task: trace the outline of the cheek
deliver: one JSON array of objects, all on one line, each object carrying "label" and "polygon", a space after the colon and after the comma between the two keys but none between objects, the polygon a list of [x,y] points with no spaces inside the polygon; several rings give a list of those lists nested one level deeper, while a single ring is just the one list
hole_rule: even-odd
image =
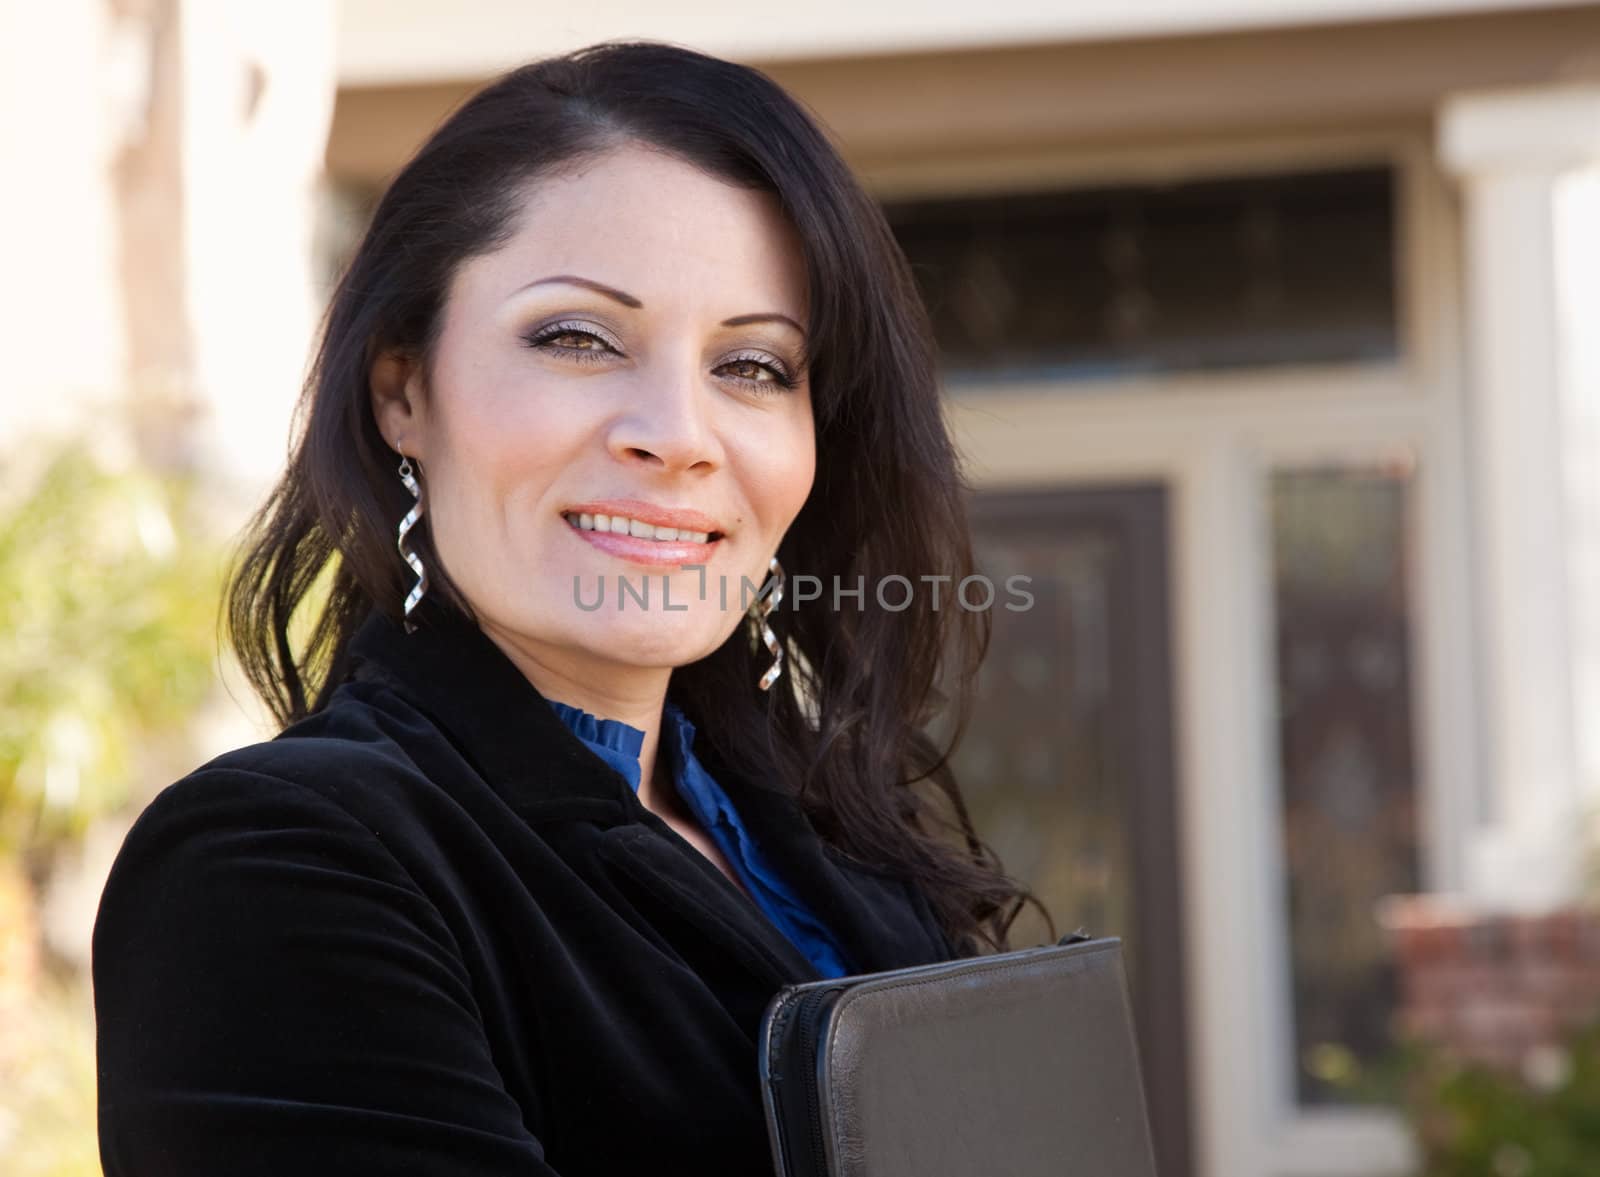
[{"label": "cheek", "polygon": [[814,431],[809,404],[798,405],[784,422],[781,430],[768,433],[760,445],[751,447],[752,483],[764,516],[781,529],[786,528],[805,502],[815,478],[816,458]]},{"label": "cheek", "polygon": [[507,539],[496,533],[538,524],[545,495],[581,450],[588,435],[587,424],[569,412],[555,412],[538,387],[505,373],[480,370],[459,374],[441,399],[438,437],[440,456],[436,501],[449,526],[461,536]]}]

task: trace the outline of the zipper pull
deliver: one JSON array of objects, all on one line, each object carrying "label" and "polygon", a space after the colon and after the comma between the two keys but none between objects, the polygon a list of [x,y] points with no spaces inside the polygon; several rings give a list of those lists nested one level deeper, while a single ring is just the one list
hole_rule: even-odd
[{"label": "zipper pull", "polygon": [[1057,941],[1057,946],[1065,946],[1074,943],[1091,940],[1093,938],[1081,925],[1080,928],[1064,935]]}]

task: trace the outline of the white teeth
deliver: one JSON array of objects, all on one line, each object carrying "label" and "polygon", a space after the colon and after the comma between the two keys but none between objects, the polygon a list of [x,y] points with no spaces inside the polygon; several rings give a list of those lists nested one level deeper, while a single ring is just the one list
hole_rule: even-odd
[{"label": "white teeth", "polygon": [[603,531],[660,541],[681,541],[699,543],[708,543],[709,532],[658,526],[625,517],[583,513],[565,513],[564,518],[577,529]]}]

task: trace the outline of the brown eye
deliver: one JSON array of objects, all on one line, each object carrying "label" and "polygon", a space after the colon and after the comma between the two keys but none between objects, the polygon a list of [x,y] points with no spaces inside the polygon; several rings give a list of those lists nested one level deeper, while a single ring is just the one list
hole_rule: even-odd
[{"label": "brown eye", "polygon": [[609,345],[591,332],[570,328],[556,327],[535,335],[528,340],[529,346],[540,347],[555,343],[559,340],[583,340],[589,342],[580,347],[567,343],[560,344],[560,350],[594,350],[609,349]]},{"label": "brown eye", "polygon": [[770,380],[779,379],[770,367],[751,360],[741,360],[727,366],[730,367],[743,369],[742,378],[761,380],[761,373],[767,373]]},{"label": "brown eye", "polygon": [[736,381],[756,388],[765,393],[794,389],[796,382],[781,364],[765,357],[751,355],[736,357],[723,365],[722,369],[743,369],[732,377]]},{"label": "brown eye", "polygon": [[529,347],[574,359],[583,362],[597,362],[606,354],[616,354],[617,350],[611,343],[592,331],[570,324],[557,323],[539,330],[524,338]]}]

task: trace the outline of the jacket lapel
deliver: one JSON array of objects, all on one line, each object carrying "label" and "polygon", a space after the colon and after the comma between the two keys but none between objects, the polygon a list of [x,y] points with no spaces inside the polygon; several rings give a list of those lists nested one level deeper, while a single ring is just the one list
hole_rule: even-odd
[{"label": "jacket lapel", "polygon": [[818,835],[797,799],[781,791],[750,781],[729,770],[713,748],[696,744],[696,754],[724,789],[763,852],[840,941],[857,973],[874,972],[947,959],[952,955],[925,900],[906,880],[889,872],[852,861]]},{"label": "jacket lapel", "polygon": [[547,806],[573,816],[583,813],[625,821],[624,803],[632,794],[631,785],[576,737],[535,687],[482,631],[469,621],[436,611],[416,632],[406,635],[394,621],[374,612],[353,637],[350,650],[353,678],[386,680],[438,723],[491,787],[524,817]]},{"label": "jacket lapel", "polygon": [[771,988],[820,978],[814,966],[745,895],[737,889],[692,846],[674,844],[682,840],[662,822],[662,829],[669,837],[657,837],[645,828],[649,817],[637,824],[619,826],[607,831],[601,845],[601,854],[658,903],[736,956],[742,965]]},{"label": "jacket lapel", "polygon": [[[697,851],[639,802],[629,783],[573,734],[534,686],[474,623],[438,613],[412,634],[375,612],[353,636],[350,651],[353,678],[386,680],[440,724],[492,788],[525,820],[584,818],[609,827],[601,852],[681,916],[727,947],[755,974],[775,985],[817,979],[816,969],[754,904]],[[949,952],[921,896],[901,879],[850,861],[821,840],[795,798],[732,773],[706,741],[696,738],[694,753],[725,791],[769,861],[833,931],[858,972],[871,972],[948,958]]]}]

